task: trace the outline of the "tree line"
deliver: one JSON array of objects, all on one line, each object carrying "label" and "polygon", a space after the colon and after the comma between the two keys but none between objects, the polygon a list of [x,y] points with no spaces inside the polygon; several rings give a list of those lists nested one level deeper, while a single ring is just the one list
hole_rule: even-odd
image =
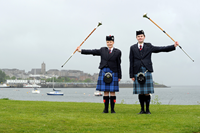
[{"label": "tree line", "polygon": [[13,79],[13,80],[17,78],[15,76],[11,77],[10,77],[7,75],[1,70],[0,71],[0,83],[4,83],[5,81],[9,79]]},{"label": "tree line", "polygon": [[[54,78],[54,82],[92,82],[92,80],[88,78],[84,80],[71,79],[68,77],[57,77],[59,78]],[[53,78],[50,78],[46,79],[42,79],[45,80],[47,82],[53,82]]]}]

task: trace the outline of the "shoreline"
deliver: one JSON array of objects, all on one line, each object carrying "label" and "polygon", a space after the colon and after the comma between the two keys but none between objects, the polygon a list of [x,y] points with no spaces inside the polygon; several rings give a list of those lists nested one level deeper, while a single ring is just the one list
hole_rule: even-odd
[{"label": "shoreline", "polygon": [[[55,85],[54,83],[54,88],[96,88],[96,83],[56,83]],[[131,83],[120,83],[119,86],[119,88],[133,88],[133,84]],[[53,84],[51,83],[47,83],[49,84],[37,84],[41,86],[40,88],[53,88]],[[22,86],[24,85],[22,84],[10,84],[10,88],[26,88]],[[154,88],[170,88],[170,86],[163,85],[159,84],[154,84]]]}]

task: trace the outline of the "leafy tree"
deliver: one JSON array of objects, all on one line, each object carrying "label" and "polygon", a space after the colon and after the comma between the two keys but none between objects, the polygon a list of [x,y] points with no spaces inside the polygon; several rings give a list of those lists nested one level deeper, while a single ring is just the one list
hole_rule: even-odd
[{"label": "leafy tree", "polygon": [[13,80],[17,78],[14,76],[10,78],[13,79]]},{"label": "leafy tree", "polygon": [[88,78],[83,81],[85,82],[92,82],[92,80]]},{"label": "leafy tree", "polygon": [[65,77],[65,81],[68,82],[70,82],[71,81],[69,77]]},{"label": "leafy tree", "polygon": [[0,83],[3,82],[7,81],[6,80],[6,74],[2,71],[0,69]]},{"label": "leafy tree", "polygon": [[76,82],[76,79],[71,79],[71,82]]},{"label": "leafy tree", "polygon": [[51,78],[49,78],[45,80],[47,81],[45,82],[51,82],[52,81]]}]

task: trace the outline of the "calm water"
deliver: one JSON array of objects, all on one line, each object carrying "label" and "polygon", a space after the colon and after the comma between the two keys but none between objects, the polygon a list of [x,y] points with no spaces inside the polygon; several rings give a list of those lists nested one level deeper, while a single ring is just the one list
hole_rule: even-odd
[{"label": "calm water", "polygon": [[[30,88],[0,88],[0,98],[7,98],[15,100],[21,100],[42,101],[54,101],[75,102],[91,102],[102,103],[102,96],[99,97],[94,95],[95,88],[62,88],[58,89],[63,91],[61,92],[64,92],[64,96],[49,96],[45,93],[52,91],[52,89],[50,88],[41,88],[40,90],[40,94],[33,94],[30,92],[34,89]],[[195,105],[200,104],[200,86],[185,86],[183,87],[179,86],[175,86],[177,87],[165,88],[155,88],[155,92],[152,96],[152,100],[153,99],[157,96],[158,96],[159,100],[162,104],[170,104],[168,103],[175,105]],[[117,103],[121,103],[122,101],[126,104],[133,104],[137,103],[138,105],[138,96],[132,94],[133,90],[132,88],[120,88],[120,92],[118,93],[119,92],[116,93],[117,99]]]}]

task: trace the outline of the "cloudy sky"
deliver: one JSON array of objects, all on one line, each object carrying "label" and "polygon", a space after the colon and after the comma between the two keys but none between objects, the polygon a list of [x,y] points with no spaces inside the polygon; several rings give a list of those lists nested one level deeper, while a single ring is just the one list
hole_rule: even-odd
[{"label": "cloudy sky", "polygon": [[173,44],[173,42],[152,23],[148,19],[142,18],[143,14],[147,12],[149,17],[154,21],[176,40],[178,41],[183,48],[195,61],[194,64],[178,47],[175,51],[168,53],[160,53],[152,55],[154,71],[153,75],[154,81],[168,85],[200,85],[199,79],[200,57],[200,42],[199,37],[200,33],[200,8],[199,10],[200,0],[194,0],[187,1],[177,0],[140,0],[142,1],[134,0],[67,0],[0,0],[0,42],[1,50],[0,55],[1,57],[0,68],[14,68],[29,71],[33,68],[40,68],[42,62],[46,62],[46,70],[52,69],[81,70],[87,73],[98,73],[99,57],[87,56],[76,53],[66,65],[63,69],[61,66],[68,58],[75,49],[96,26],[99,20],[104,24],[98,28],[83,45],[81,48],[86,49],[90,49],[99,48],[106,45],[105,35],[115,35],[115,42],[114,46],[122,51],[122,66],[123,80],[129,80],[129,52],[130,46],[136,43],[135,32],[137,30],[144,29],[146,36],[145,42],[150,42],[156,46],[164,46]]}]

